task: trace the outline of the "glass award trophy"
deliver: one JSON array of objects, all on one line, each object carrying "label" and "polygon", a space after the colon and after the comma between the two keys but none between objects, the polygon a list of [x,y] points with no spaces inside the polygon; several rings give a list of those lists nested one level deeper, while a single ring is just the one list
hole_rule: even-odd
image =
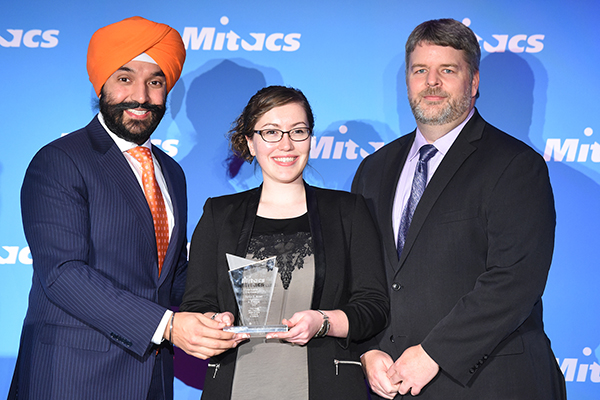
[{"label": "glass award trophy", "polygon": [[230,254],[226,254],[229,267],[229,275],[238,306],[241,325],[223,328],[223,330],[238,333],[247,333],[251,336],[263,337],[270,332],[284,332],[288,330],[287,325],[267,325],[267,320],[269,313],[273,292],[278,274],[278,269],[276,265],[276,256],[258,261],[238,257]]}]

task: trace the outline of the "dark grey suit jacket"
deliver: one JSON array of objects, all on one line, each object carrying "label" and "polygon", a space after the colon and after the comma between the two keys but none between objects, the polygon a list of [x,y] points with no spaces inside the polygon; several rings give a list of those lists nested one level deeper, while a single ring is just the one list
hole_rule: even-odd
[{"label": "dark grey suit jacket", "polygon": [[[308,345],[309,399],[367,399],[367,392],[359,359],[361,342],[374,336],[386,326],[389,308],[381,250],[377,232],[363,198],[350,193],[316,188],[306,185],[306,194],[315,261],[315,279],[312,302],[312,309],[342,309],[349,319],[349,331],[347,339],[328,337],[311,340]],[[204,207],[204,212],[192,238],[187,284],[181,310],[200,312],[230,311],[237,315],[237,306],[229,279],[226,252],[245,258],[262,189],[258,188],[237,194],[208,199]],[[233,349],[212,359],[203,390],[203,399],[230,399],[237,350]],[[357,364],[336,364],[335,360],[353,361]]]},{"label": "dark grey suit jacket", "polygon": [[398,259],[392,227],[392,207],[398,179],[415,136],[415,131],[392,142],[362,161],[353,182],[352,191],[364,195],[381,233],[386,259],[386,269],[391,302],[390,323],[373,347],[387,352],[395,360],[409,347],[420,343],[428,354],[439,364],[441,371],[418,397],[425,399],[561,399],[565,397],[564,381],[543,329],[541,300],[552,258],[555,226],[554,202],[546,165],[542,157],[527,145],[487,124],[477,111],[458,136],[431,179],[415,211],[402,256]]}]

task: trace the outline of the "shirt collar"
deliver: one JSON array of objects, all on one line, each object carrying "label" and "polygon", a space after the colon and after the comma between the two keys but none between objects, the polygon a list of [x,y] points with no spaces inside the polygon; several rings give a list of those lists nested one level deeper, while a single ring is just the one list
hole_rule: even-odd
[{"label": "shirt collar", "polygon": [[[443,156],[445,156],[465,125],[471,118],[474,114],[474,108],[472,108],[467,117],[456,127],[441,137],[433,143],[439,153]],[[417,126],[415,139],[408,155],[408,160],[412,160],[419,155],[419,149],[424,145],[428,143]]]}]

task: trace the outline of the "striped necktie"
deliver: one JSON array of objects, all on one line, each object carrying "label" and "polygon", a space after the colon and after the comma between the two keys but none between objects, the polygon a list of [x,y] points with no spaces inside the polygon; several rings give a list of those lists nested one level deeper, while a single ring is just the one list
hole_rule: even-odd
[{"label": "striped necktie", "polygon": [[411,192],[403,213],[402,216],[398,233],[397,244],[397,249],[398,257],[399,259],[403,249],[414,212],[427,184],[427,163],[435,154],[437,150],[432,144],[423,145],[419,150],[420,156],[415,171],[412,183]]}]

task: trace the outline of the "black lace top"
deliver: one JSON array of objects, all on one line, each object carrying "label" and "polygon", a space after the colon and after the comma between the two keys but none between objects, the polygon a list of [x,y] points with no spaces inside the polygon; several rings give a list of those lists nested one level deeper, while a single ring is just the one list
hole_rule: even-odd
[{"label": "black lace top", "polygon": [[308,256],[312,256],[313,252],[308,217],[308,213],[296,218],[279,220],[277,219],[268,219],[257,216],[250,244],[249,243],[248,254],[252,254],[254,259],[260,260],[277,255],[276,262],[284,290],[288,289],[292,278],[293,270],[304,268],[304,259]]}]

